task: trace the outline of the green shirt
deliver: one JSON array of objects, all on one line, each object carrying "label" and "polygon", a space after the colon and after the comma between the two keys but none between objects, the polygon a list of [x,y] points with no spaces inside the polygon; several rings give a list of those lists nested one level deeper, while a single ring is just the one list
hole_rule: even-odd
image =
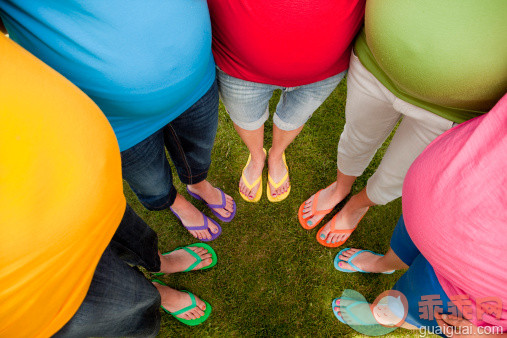
[{"label": "green shirt", "polygon": [[395,95],[401,99],[452,121],[460,123],[490,110],[507,90],[507,0],[488,0],[484,1],[470,0],[368,0],[366,8],[365,27],[355,42],[355,51],[362,64],[388,89]]}]

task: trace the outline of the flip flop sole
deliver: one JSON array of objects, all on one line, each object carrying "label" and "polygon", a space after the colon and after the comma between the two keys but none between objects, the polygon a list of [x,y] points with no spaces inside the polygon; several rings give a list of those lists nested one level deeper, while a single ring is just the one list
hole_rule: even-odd
[{"label": "flip flop sole", "polygon": [[[324,227],[321,228],[318,232],[316,236],[318,243],[324,246],[329,247],[338,247],[342,245],[349,239],[351,234],[352,234],[366,214],[366,212],[358,221],[353,229],[346,229],[330,230],[332,231],[328,234],[349,234],[349,236],[344,240],[339,242],[331,243],[327,243],[324,238],[323,240],[320,236],[322,232]],[[335,222],[335,218],[339,215],[337,213],[331,220],[330,222]]]},{"label": "flip flop sole", "polygon": [[349,234],[349,235],[345,240],[333,243],[327,243],[324,238],[323,240],[320,236],[322,232],[324,227],[322,227],[318,232],[316,236],[318,243],[326,247],[331,247],[333,248],[338,247],[344,244],[348,239],[355,229],[347,229],[329,232],[331,233],[338,234]]},{"label": "flip flop sole", "polygon": [[290,193],[291,189],[291,186],[289,186],[288,190],[284,193],[275,197],[272,197],[269,185],[269,182],[267,185],[267,200],[274,203],[282,201],[288,197]]},{"label": "flip flop sole", "polygon": [[[313,208],[313,202],[312,203],[312,212],[311,216],[307,218],[303,218],[303,213],[306,203],[309,199],[305,200],[300,206],[298,210],[298,219],[301,226],[306,230],[310,230],[316,227],[329,213],[333,211],[333,208],[329,209],[321,210],[315,210],[315,208]],[[317,215],[322,215],[323,217],[313,225],[309,226],[307,224],[307,219],[314,216],[319,216]],[[318,196],[319,198],[320,192],[324,189],[322,189],[313,195],[314,199],[313,201],[319,201],[318,200]]]},{"label": "flip flop sole", "polygon": [[259,182],[259,187],[255,196],[254,199],[250,199],[240,191],[239,190],[240,195],[244,200],[248,202],[253,203],[259,202],[260,198],[261,200],[262,192],[262,176],[261,179]]},{"label": "flip flop sole", "polygon": [[[376,273],[376,272],[363,271],[353,264],[352,260],[360,254],[364,252],[369,252],[375,255],[383,257],[384,255],[376,253],[370,250],[360,250],[355,253],[347,260],[341,260],[339,257],[342,253],[348,250],[350,250],[350,248],[346,248],[344,249],[343,249],[335,256],[334,261],[334,267],[338,270],[342,272],[349,273],[353,273],[357,272],[362,273]],[[341,268],[339,265],[340,262],[348,263],[352,268],[357,269],[355,270],[350,270]],[[395,270],[391,270],[393,271],[379,272],[377,273],[385,274],[391,274],[395,272]]]},{"label": "flip flop sole", "polygon": [[162,307],[164,311],[170,314],[176,319],[186,325],[191,326],[195,326],[200,324],[207,320],[210,315],[212,311],[212,307],[211,306],[207,301],[203,300],[201,300],[205,303],[206,307],[205,312],[204,310],[204,315],[196,319],[188,320],[181,318],[177,317],[169,312],[164,308]]},{"label": "flip flop sole", "polygon": [[[198,318],[189,320],[178,317],[166,309],[161,305],[161,307],[164,311],[172,316],[179,321],[186,325],[191,326],[195,326],[200,324],[207,320],[210,315],[212,311],[212,307],[211,306],[207,301],[203,300],[202,300],[205,304],[206,305],[206,309],[204,311],[204,315]],[[151,281],[164,286],[168,286],[166,284],[159,280],[155,279]],[[186,290],[182,290],[180,291],[185,292],[195,297],[196,296]]]},{"label": "flip flop sole", "polygon": [[[267,200],[274,203],[282,201],[288,197],[290,193],[291,189],[291,186],[289,182],[289,187],[286,192],[282,194],[275,197],[272,196],[271,191],[269,184],[270,180],[272,181],[271,182],[275,187],[276,188],[282,185],[284,181],[283,181],[276,183],[272,180],[268,171],[268,181],[266,190],[267,194]],[[285,181],[289,179],[289,169],[286,160],[285,151],[282,155],[282,159],[286,168],[287,171]],[[281,179],[284,180],[284,178]]]},{"label": "flip flop sole", "polygon": [[[240,196],[246,201],[250,203],[254,203],[258,202],[261,198],[262,194],[262,172],[261,174],[254,182],[255,184],[251,185],[245,178],[243,173],[245,169],[249,164],[251,159],[251,155],[249,155],[247,162],[242,172],[241,180],[243,180],[246,185],[250,190],[254,188],[256,184],[257,180],[259,180],[258,185],[259,183],[259,187],[254,198],[250,199],[240,191],[239,192]],[[266,150],[263,148],[264,153],[267,154]]]},{"label": "flip flop sole", "polygon": [[[186,271],[186,270],[181,272],[199,271],[204,270],[211,268],[216,265],[218,260],[217,257],[216,253],[213,249],[212,247],[205,243],[193,243],[195,244],[191,244],[184,247],[179,247],[171,251],[162,254],[163,256],[168,255],[171,253],[184,248],[197,247],[205,248],[211,255],[212,257],[211,256],[212,261],[210,265],[203,267],[199,269],[194,269]],[[155,276],[161,276],[165,274],[166,273],[159,272],[155,272],[157,273],[151,273]]]},{"label": "flip flop sole", "polygon": [[[202,216],[206,223],[202,226],[185,226],[182,221],[178,214],[171,208],[170,207],[171,212],[175,215],[183,226],[183,227],[189,231],[206,230],[208,230],[211,235],[211,239],[198,239],[204,242],[209,242],[219,237],[222,232],[222,228],[221,227],[217,222],[210,218],[205,215],[204,213],[200,212]],[[210,230],[209,226],[209,222],[211,222],[218,228],[218,232],[214,233]]]}]

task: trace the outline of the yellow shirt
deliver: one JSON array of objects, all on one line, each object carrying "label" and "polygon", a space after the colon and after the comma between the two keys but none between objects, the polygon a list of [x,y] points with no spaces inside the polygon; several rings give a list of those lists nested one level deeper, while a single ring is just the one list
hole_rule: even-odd
[{"label": "yellow shirt", "polygon": [[126,206],[122,185],[119,149],[113,131],[102,113],[92,101],[67,80],[0,33],[0,337],[48,337],[58,331],[75,313],[85,297],[98,262],[121,220]]}]

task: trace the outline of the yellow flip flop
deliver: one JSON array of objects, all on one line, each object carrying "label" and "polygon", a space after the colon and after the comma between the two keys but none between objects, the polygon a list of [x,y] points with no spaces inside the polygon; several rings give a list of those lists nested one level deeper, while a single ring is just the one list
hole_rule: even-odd
[{"label": "yellow flip flop", "polygon": [[284,193],[275,197],[272,196],[269,183],[275,188],[276,189],[282,185],[288,178],[289,172],[288,167],[286,161],[285,153],[283,153],[282,156],[283,161],[286,168],[287,172],[279,182],[275,183],[274,181],[269,174],[269,170],[268,173],[268,180],[269,182],[267,185],[267,197],[270,202],[279,202],[287,198],[291,190],[291,188],[290,183],[288,190]]},{"label": "yellow flip flop", "polygon": [[[254,199],[250,199],[240,191],[239,190],[240,195],[245,201],[249,202],[254,203],[259,201],[262,195],[262,172],[261,175],[251,184],[249,183],[244,174],[244,171],[248,166],[251,160],[251,155],[250,153],[246,164],[243,170],[241,178],[246,186],[251,190],[259,183],[259,187],[255,196]],[[267,153],[265,149],[263,147],[263,150],[265,154]]]}]

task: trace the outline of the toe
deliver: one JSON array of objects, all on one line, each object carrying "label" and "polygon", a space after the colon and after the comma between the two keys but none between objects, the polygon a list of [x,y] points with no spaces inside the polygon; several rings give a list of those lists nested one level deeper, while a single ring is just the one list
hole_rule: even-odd
[{"label": "toe", "polygon": [[205,258],[207,259],[203,259],[201,263],[201,267],[205,267],[211,265],[212,261],[212,259],[210,258]]},{"label": "toe", "polygon": [[211,237],[211,235],[209,231],[207,230],[202,230],[201,235],[201,239],[210,239]]},{"label": "toe", "polygon": [[346,262],[339,262],[338,265],[340,268],[347,270],[354,271],[350,265]]},{"label": "toe", "polygon": [[[200,299],[196,297],[196,304],[198,308],[202,311],[205,311],[206,307],[206,304]],[[203,312],[202,314],[204,314]]]},{"label": "toe", "polygon": [[342,253],[339,257],[342,260],[346,261],[355,253],[360,249],[356,249],[352,248],[354,249],[350,249]]},{"label": "toe", "polygon": [[210,258],[212,258],[212,254],[211,253],[207,253],[205,254],[200,256],[202,260],[212,259]]},{"label": "toe", "polygon": [[[208,225],[208,229],[210,230],[205,232],[209,234],[210,232],[214,234],[218,233],[219,229],[218,228],[215,224],[210,222],[211,224]],[[209,238],[211,238],[210,236]]]},{"label": "toe", "polygon": [[326,224],[321,232],[320,237],[323,241],[324,240],[327,238],[330,231],[330,227],[329,224]]},{"label": "toe", "polygon": [[197,307],[194,311],[194,316],[195,314],[196,318],[198,318],[204,315],[204,311],[202,309],[198,308]]}]

